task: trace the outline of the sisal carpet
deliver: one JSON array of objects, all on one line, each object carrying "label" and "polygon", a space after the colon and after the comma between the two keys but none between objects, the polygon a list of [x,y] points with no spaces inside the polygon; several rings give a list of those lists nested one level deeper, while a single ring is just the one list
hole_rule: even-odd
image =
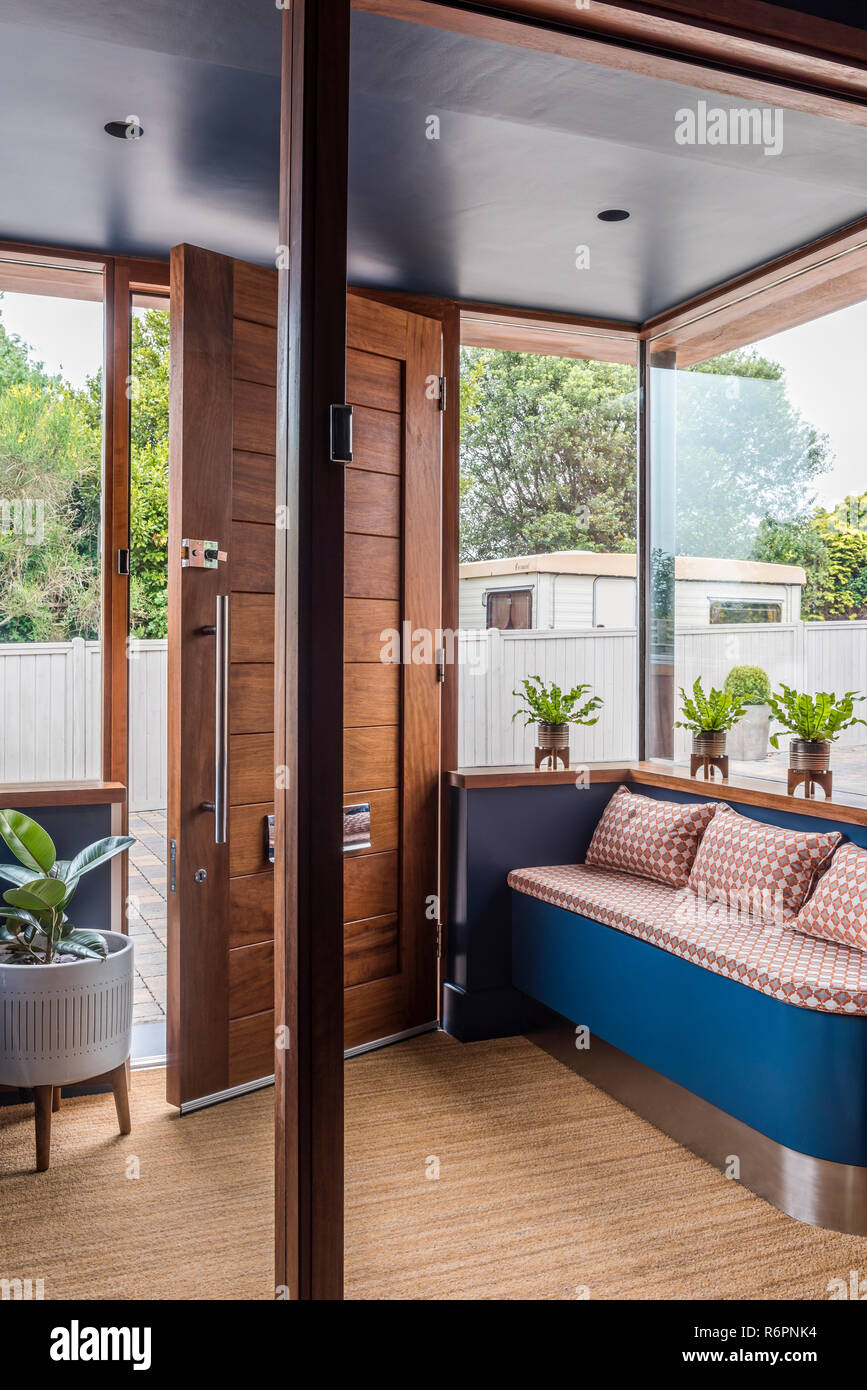
[{"label": "sisal carpet", "polygon": [[801,1225],[755,1197],[520,1037],[462,1046],[442,1034],[430,1034],[347,1063],[346,1295],[357,1299],[574,1299],[585,1288],[592,1299],[827,1299],[827,1281],[856,1269],[867,1278],[867,1241]]},{"label": "sisal carpet", "polygon": [[[430,1034],[353,1060],[346,1064],[346,1295],[352,1299],[575,1299],[585,1290],[591,1299],[824,1299],[830,1278],[867,1277],[867,1241],[798,1224],[739,1187],[521,1038],[461,1046],[443,1034]],[[0,1278],[44,1278],[46,1298],[266,1299],[272,1297],[272,1090],[260,1091],[181,1119],[164,1101],[162,1072],[133,1074],[133,1134],[118,1137],[110,1095],[65,1101],[53,1124],[52,1169],[34,1173],[31,1108],[0,1108]]]},{"label": "sisal carpet", "polygon": [[51,1169],[35,1173],[32,1105],[0,1108],[0,1278],[43,1278],[45,1299],[273,1299],[273,1089],[265,1089],[181,1118],[164,1100],[165,1073],[157,1070],[133,1073],[131,1090],[132,1134],[118,1135],[112,1095],[67,1099],[53,1117]]}]

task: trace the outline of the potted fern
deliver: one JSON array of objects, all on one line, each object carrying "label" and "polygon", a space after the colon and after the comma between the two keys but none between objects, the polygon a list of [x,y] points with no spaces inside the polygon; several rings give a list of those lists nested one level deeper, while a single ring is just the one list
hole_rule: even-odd
[{"label": "potted fern", "polygon": [[694,683],[690,697],[684,689],[680,689],[682,721],[675,721],[675,727],[688,730],[692,735],[692,752],[694,757],[717,758],[725,755],[727,734],[744,715],[744,700],[730,690],[718,690],[712,687],[708,695],[704,692],[701,679],[697,678]]},{"label": "potted fern", "polygon": [[130,938],[119,933],[74,926],[66,912],[81,877],[129,848],[135,842],[128,836],[109,836],[82,849],[70,860],[58,860],[53,840],[38,823],[16,810],[1,810],[0,835],[17,862],[0,864],[0,878],[10,885],[0,905],[0,1031],[4,1044],[0,1056],[0,1084],[22,1087],[73,1084],[113,1070],[127,1060],[130,1050],[133,985],[133,947]]},{"label": "potted fern", "polygon": [[565,692],[555,682],[547,686],[538,675],[523,679],[520,688],[512,692],[522,703],[512,716],[513,721],[523,715],[525,726],[537,724],[536,767],[547,758],[555,768],[558,756],[567,768],[569,764],[569,725],[593,725],[599,721],[597,712],[603,705],[603,700],[596,696],[585,697],[592,688],[589,684],[578,685]]},{"label": "potted fern", "polygon": [[770,705],[771,685],[765,670],[755,665],[734,666],[725,679],[724,690],[739,698],[744,706],[744,716],[733,728],[727,741],[729,754],[733,758],[744,761],[759,761],[767,756],[770,719]]},{"label": "potted fern", "polygon": [[770,695],[769,702],[773,718],[784,727],[771,734],[770,743],[778,750],[780,738],[787,734],[791,735],[789,746],[789,766],[792,771],[825,772],[829,768],[832,742],[846,729],[854,725],[867,725],[867,721],[854,715],[854,704],[867,698],[856,691],[848,691],[838,698],[835,693],[820,692],[813,696],[781,684],[780,690]]}]

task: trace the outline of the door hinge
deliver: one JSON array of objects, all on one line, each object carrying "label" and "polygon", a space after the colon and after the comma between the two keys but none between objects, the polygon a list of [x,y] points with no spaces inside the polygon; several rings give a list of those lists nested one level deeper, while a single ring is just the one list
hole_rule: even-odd
[{"label": "door hinge", "polygon": [[130,549],[117,549],[117,574],[123,576],[130,576]]},{"label": "door hinge", "polygon": [[446,671],[445,648],[436,648],[434,658],[436,670],[436,678],[438,683],[444,683],[446,678]]},{"label": "door hinge", "polygon": [[437,926],[437,934],[436,938],[437,948],[437,958],[442,959],[444,952],[444,924],[438,921]]},{"label": "door hinge", "polygon": [[445,412],[447,403],[447,380],[445,376],[439,376],[439,383],[438,406],[439,411]]}]

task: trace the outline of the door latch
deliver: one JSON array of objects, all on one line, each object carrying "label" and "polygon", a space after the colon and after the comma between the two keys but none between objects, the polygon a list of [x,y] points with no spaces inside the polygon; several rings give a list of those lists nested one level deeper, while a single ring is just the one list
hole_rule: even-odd
[{"label": "door latch", "polygon": [[439,683],[444,683],[446,678],[446,661],[444,648],[437,648],[435,651],[435,658],[436,678]]},{"label": "door latch", "polygon": [[265,818],[265,847],[268,863],[273,865],[275,862],[275,814],[268,814]]},{"label": "door latch", "polygon": [[331,404],[330,409],[329,455],[332,462],[351,463],[353,458],[353,406],[346,404]]},{"label": "door latch", "polygon": [[227,561],[227,552],[220,549],[218,541],[186,538],[181,541],[181,568],[195,568],[216,569],[219,563]]}]

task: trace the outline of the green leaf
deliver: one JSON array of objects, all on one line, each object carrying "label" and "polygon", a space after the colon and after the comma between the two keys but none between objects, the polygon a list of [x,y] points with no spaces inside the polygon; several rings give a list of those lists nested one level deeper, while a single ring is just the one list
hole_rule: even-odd
[{"label": "green leaf", "polygon": [[59,949],[62,954],[72,955],[82,959],[104,959],[108,953],[104,937],[98,933],[91,931],[76,929],[70,935],[62,938],[59,944]]},{"label": "green leaf", "polygon": [[38,910],[56,907],[62,902],[66,895],[67,885],[61,880],[49,878],[37,878],[27,883],[19,889],[8,890],[4,895],[5,900],[10,902],[14,906],[21,906],[33,909],[33,902],[16,902],[13,894],[27,895],[38,903]]},{"label": "green leaf", "polygon": [[22,813],[8,809],[0,811],[0,835],[19,861],[34,871],[48,874],[54,865],[56,858],[55,846],[47,833],[34,821]]},{"label": "green leaf", "polygon": [[17,885],[21,886],[33,880],[33,869],[20,864],[0,864],[0,878]]},{"label": "green leaf", "polygon": [[78,853],[70,862],[67,871],[67,880],[73,887],[81,875],[95,868],[131,847],[136,842],[130,836],[111,836],[95,842]]}]

